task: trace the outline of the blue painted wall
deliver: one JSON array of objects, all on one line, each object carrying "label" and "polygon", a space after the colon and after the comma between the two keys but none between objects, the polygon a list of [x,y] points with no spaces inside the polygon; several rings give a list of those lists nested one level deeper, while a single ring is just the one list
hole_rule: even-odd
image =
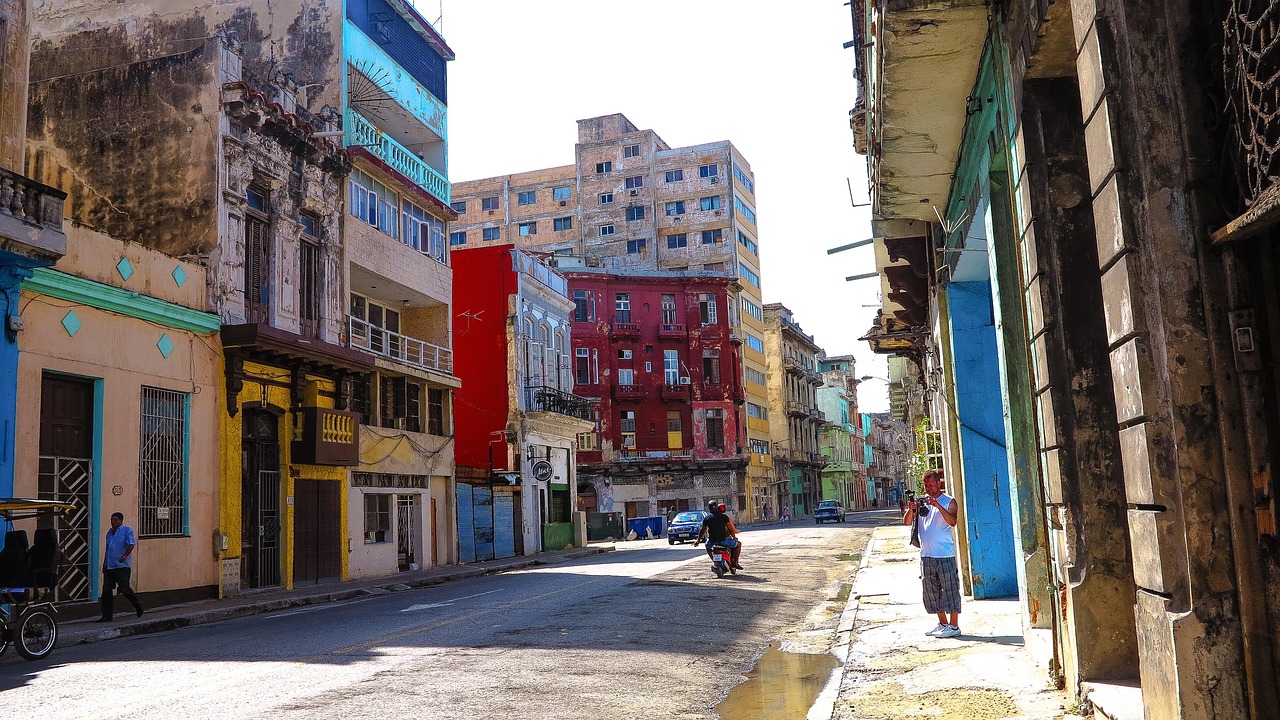
[{"label": "blue painted wall", "polygon": [[960,445],[964,475],[964,507],[969,539],[970,569],[974,598],[1014,597],[1018,593],[1016,556],[1012,527],[1013,519],[1009,487],[1009,465],[1005,443],[1004,406],[1001,391],[1000,369],[990,283],[982,281],[952,283],[947,286],[956,387],[957,413],[960,425]]},{"label": "blue painted wall", "polygon": [[[19,347],[18,342],[19,334],[8,331],[8,317],[19,315],[19,298],[22,281],[32,275],[32,269],[48,264],[35,261],[30,258],[5,251],[0,251],[0,329],[0,497],[12,497],[14,493],[14,450],[17,404],[17,384]],[[4,540],[0,534],[0,545]]]}]

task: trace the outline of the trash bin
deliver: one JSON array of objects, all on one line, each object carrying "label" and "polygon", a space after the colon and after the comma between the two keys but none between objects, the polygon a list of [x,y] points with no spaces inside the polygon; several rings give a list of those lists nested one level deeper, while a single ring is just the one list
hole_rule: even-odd
[{"label": "trash bin", "polygon": [[653,538],[661,537],[665,529],[665,518],[661,516],[632,518],[627,521],[629,531],[634,531],[638,537],[643,538],[647,537],[651,534]]},{"label": "trash bin", "polygon": [[587,517],[587,536],[589,541],[598,541],[610,538],[621,539],[625,534],[623,530],[623,516],[621,512],[601,513],[588,512]]}]

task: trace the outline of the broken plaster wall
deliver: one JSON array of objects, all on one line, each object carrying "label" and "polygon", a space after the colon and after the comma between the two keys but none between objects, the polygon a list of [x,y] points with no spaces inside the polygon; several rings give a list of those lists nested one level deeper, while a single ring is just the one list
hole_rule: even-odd
[{"label": "broken plaster wall", "polygon": [[162,1],[121,3],[104,0],[37,0],[31,5],[32,75],[28,130],[30,167],[35,178],[69,192],[66,211],[70,220],[115,237],[175,256],[208,256],[218,241],[214,223],[219,187],[215,158],[219,132],[220,80],[217,68],[221,35],[238,43],[245,77],[276,79],[306,89],[303,108],[341,107],[338,56],[342,29],[341,4],[324,0],[284,0],[235,3]]}]

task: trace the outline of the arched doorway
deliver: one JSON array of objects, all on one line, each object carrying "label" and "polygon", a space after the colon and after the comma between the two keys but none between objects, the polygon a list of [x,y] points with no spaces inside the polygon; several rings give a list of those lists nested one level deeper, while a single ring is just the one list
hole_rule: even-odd
[{"label": "arched doorway", "polygon": [[598,496],[594,485],[589,482],[579,482],[577,490],[577,511],[592,513],[598,512]]}]

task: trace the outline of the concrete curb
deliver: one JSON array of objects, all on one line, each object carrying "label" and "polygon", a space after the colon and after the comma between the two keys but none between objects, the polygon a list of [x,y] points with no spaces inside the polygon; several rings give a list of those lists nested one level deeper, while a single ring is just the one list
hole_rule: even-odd
[{"label": "concrete curb", "polygon": [[857,568],[849,579],[850,593],[836,630],[836,641],[832,648],[832,652],[840,662],[839,680],[835,690],[835,696],[831,700],[829,719],[834,717],[839,698],[847,676],[849,656],[851,652],[853,640],[853,633],[860,604],[860,596],[853,591],[858,576],[867,566],[876,548],[877,536],[876,530],[874,529]]},{"label": "concrete curb", "polygon": [[[61,626],[56,647],[65,647],[139,635],[156,633],[292,608],[330,603],[436,585],[528,567],[551,565],[564,561],[615,551],[614,546],[594,546],[557,555],[552,558],[532,556],[488,567],[459,567],[447,573],[411,578],[387,578],[385,583],[339,588],[311,594],[282,597],[265,597],[259,601],[239,602],[234,605],[217,606],[220,600],[202,601],[191,605],[189,611],[148,619],[140,619],[106,627],[76,627],[81,621]],[[157,610],[172,613],[174,608]]]},{"label": "concrete curb", "polygon": [[848,655],[851,645],[851,638],[860,604],[860,596],[853,591],[854,584],[858,575],[866,568],[874,552],[877,541],[877,536],[874,530],[857,569],[850,578],[850,593],[836,630],[838,639],[834,649],[843,649],[842,653],[838,652],[837,655],[843,664],[847,662]]}]

